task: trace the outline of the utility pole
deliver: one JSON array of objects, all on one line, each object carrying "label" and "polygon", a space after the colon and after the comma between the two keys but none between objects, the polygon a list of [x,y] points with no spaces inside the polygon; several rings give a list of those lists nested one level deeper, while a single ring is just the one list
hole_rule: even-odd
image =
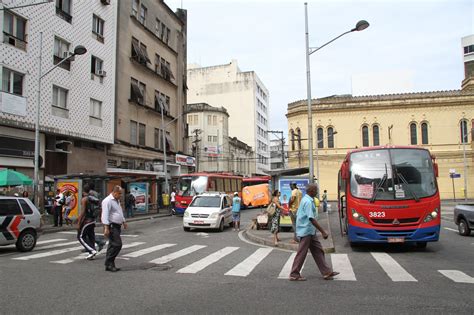
[{"label": "utility pole", "polygon": [[195,140],[194,138],[193,144],[195,145],[196,151],[195,149],[196,155],[196,172],[199,172],[199,151],[200,153],[199,142],[202,140],[198,138],[198,135],[203,131],[200,129],[194,129],[193,131]]},{"label": "utility pole", "polygon": [[282,159],[282,168],[285,168],[285,159],[284,144],[285,138],[283,136],[283,131],[278,131],[268,130],[267,132],[274,134],[278,134],[282,137],[280,138],[277,137],[278,140],[281,140]]}]

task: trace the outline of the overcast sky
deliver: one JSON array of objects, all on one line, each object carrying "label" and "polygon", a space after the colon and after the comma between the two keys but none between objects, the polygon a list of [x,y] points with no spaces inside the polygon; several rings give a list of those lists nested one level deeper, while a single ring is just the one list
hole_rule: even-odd
[{"label": "overcast sky", "polygon": [[[474,0],[374,0],[370,1],[354,0],[308,0],[309,33],[310,47],[317,47],[355,26],[357,21],[363,19],[370,23],[370,27],[364,31],[350,33],[311,55],[312,97],[316,98],[339,94],[370,94],[448,90],[459,89],[464,75],[461,37],[474,34]],[[306,88],[304,1],[288,0],[216,0],[212,1],[190,0],[164,0],[172,10],[181,7],[188,10],[188,62],[208,66],[229,63],[232,59],[236,59],[242,71],[255,71],[270,92],[270,129],[287,131],[287,104],[307,97]],[[391,79],[383,82],[384,77]]]}]

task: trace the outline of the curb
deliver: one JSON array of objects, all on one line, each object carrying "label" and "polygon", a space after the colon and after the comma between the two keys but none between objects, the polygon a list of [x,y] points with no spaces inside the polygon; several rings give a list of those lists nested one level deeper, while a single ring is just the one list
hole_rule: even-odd
[{"label": "curb", "polygon": [[[50,226],[46,227],[42,227],[42,234],[46,234],[64,231],[77,231],[77,227],[73,226],[69,226],[57,227]],[[170,214],[166,214],[162,213],[164,214],[157,214],[146,216],[147,215],[136,217],[130,218],[125,222],[129,223],[138,221],[142,221],[152,219],[171,216]],[[102,227],[102,223],[100,222],[96,222],[96,227]]]}]

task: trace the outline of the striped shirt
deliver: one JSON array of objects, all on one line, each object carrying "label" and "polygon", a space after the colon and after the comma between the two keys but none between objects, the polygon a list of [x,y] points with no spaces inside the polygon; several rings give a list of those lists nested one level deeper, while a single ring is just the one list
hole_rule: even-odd
[{"label": "striped shirt", "polygon": [[109,194],[102,202],[102,211],[101,220],[104,225],[109,225],[112,223],[121,225],[126,221],[123,215],[123,211],[120,204],[120,201],[114,198],[112,194]]}]

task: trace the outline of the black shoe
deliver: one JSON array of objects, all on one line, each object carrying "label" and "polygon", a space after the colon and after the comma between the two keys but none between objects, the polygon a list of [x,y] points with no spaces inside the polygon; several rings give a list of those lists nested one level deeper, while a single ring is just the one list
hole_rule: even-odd
[{"label": "black shoe", "polygon": [[114,267],[116,266],[106,266],[105,269],[106,271],[115,272],[119,271],[121,269]]},{"label": "black shoe", "polygon": [[100,242],[98,245],[98,251],[100,252],[103,248],[105,246],[105,242]]}]

